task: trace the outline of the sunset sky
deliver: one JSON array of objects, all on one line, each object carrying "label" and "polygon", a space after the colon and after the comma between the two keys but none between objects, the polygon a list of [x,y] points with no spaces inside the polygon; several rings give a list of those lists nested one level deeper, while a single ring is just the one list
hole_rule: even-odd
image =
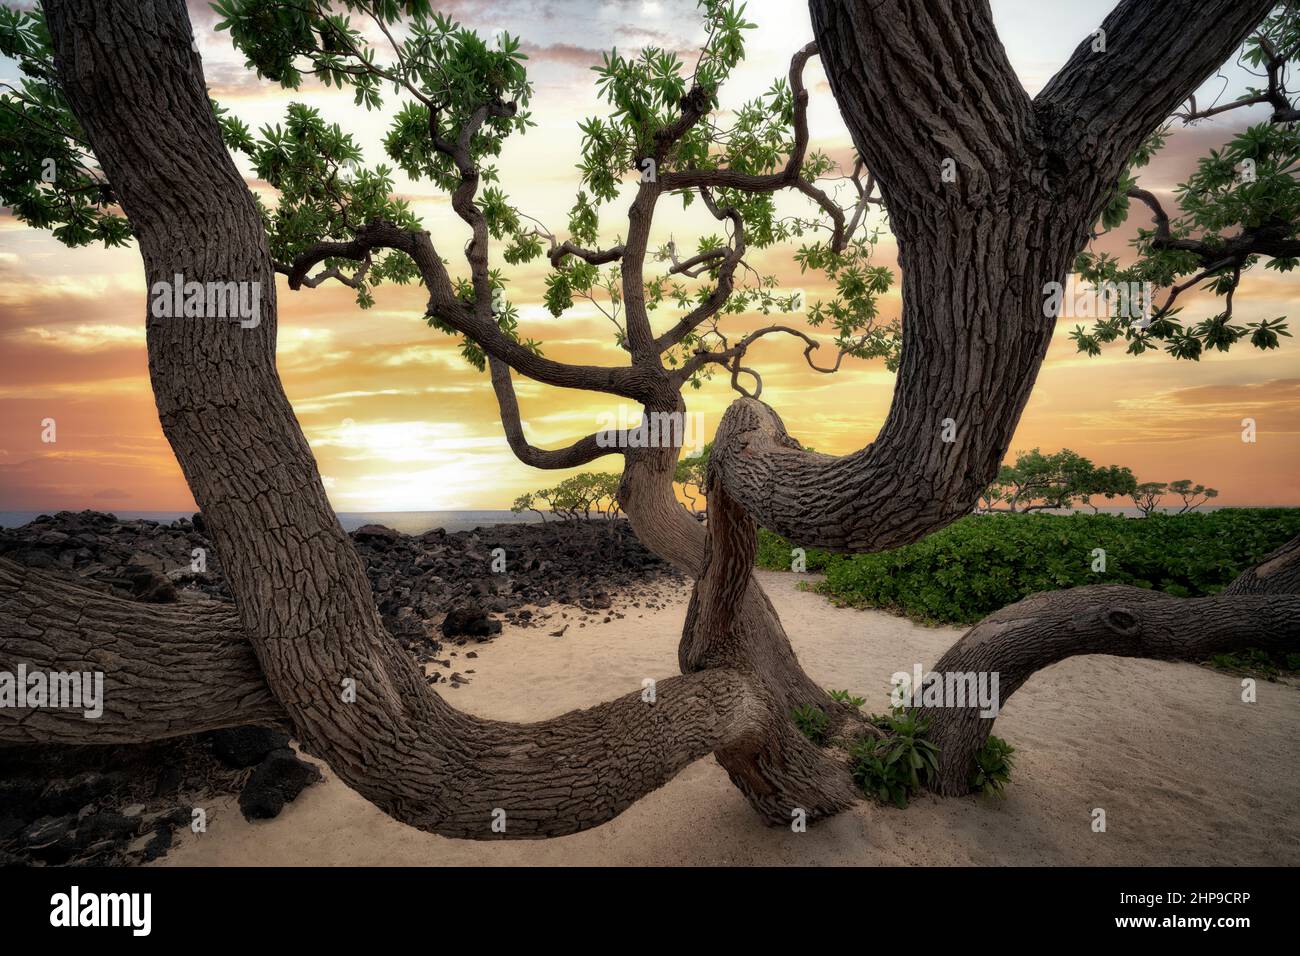
[{"label": "sunset sky", "polygon": [[[0,212],[0,511],[73,508],[179,510],[194,506],[158,423],[146,369],[144,274],[136,248],[66,250],[48,235],[17,222]],[[558,480],[515,461],[505,443],[489,381],[459,359],[457,343],[425,326],[421,290],[381,285],[374,309],[359,311],[349,290],[338,286],[290,292],[281,279],[279,359],[282,377],[338,511],[379,511],[504,508],[521,492]],[[1243,345],[1190,364],[1157,352],[1133,359],[1113,345],[1100,359],[1081,356],[1066,336],[1076,321],[1063,320],[1011,448],[1073,449],[1100,463],[1126,464],[1143,480],[1193,479],[1221,489],[1220,504],[1300,504],[1300,336],[1268,354]],[[538,127],[510,140],[499,164],[501,185],[520,208],[561,234],[578,185],[579,120],[602,112],[589,67],[611,46],[627,53],[648,44],[679,51],[689,64],[704,35],[690,0],[587,3],[564,0],[451,0],[440,8],[487,35],[505,30],[523,37],[536,90],[531,110]],[[834,377],[810,372],[793,340],[771,337],[753,349],[746,360],[764,373],[764,398],[780,411],[792,434],[823,452],[846,453],[869,442],[885,419],[895,379],[880,362],[848,360]],[[354,108],[350,94],[310,87],[289,95],[245,69],[203,2],[189,3],[212,96],[255,128],[281,120],[290,100],[310,103],[357,136],[371,162],[383,161],[382,136],[397,100],[376,115]],[[1028,92],[1036,93],[1080,41],[1099,25],[1111,3],[993,0],[994,15],[1011,60]],[[511,267],[499,260],[525,336],[541,340],[552,358],[601,364],[623,363],[606,320],[590,307],[553,319],[541,304],[545,264]],[[791,53],[812,38],[806,6],[793,0],[749,3],[748,57],[723,93],[724,106],[754,97],[787,71]],[[616,410],[609,397],[554,389],[516,378],[528,436],[543,447],[568,443],[598,428],[601,413]],[[1172,206],[1170,192],[1204,154],[1268,112],[1258,107],[1177,132],[1140,181]],[[398,176],[398,190],[411,201],[456,275],[466,230],[434,187]],[[1300,292],[1300,278],[1254,268],[1235,297],[1238,322],[1287,315]],[[812,145],[846,160],[852,145],[816,59],[807,70]],[[791,247],[749,256],[750,263],[816,299],[821,289],[790,260]],[[665,201],[654,238],[693,247],[704,223]],[[687,397],[691,411],[702,412],[710,436],[733,393],[721,377]],[[1198,98],[1235,97],[1245,77],[1232,66]],[[601,221],[609,239],[623,232],[625,202],[607,208]],[[1185,320],[1217,312],[1213,297],[1187,295]],[[1102,249],[1124,253],[1137,213],[1127,229],[1103,240]],[[1240,441],[1243,417],[1258,421],[1257,443]],[[57,420],[57,443],[41,443],[42,419]],[[878,248],[878,261],[892,265],[895,248],[888,238]],[[897,290],[881,304],[886,318],[899,314]],[[0,58],[0,80],[16,79],[14,64]],[[732,329],[757,328],[760,317],[744,317]],[[593,462],[593,470],[615,470],[617,458]],[[660,330],[679,313],[659,310]]]}]

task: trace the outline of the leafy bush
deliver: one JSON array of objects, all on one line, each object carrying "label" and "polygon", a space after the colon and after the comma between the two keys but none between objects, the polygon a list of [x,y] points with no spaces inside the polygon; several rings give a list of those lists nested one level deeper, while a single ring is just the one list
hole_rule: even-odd
[{"label": "leafy bush", "polygon": [[830,726],[830,719],[828,715],[814,705],[804,705],[793,710],[792,715],[794,721],[799,730],[810,740],[819,745],[824,743]]},{"label": "leafy bush", "polygon": [[[760,529],[755,564],[759,567],[771,570],[791,571],[793,558],[792,554],[793,546],[782,537],[765,529]],[[825,570],[827,564],[833,557],[831,553],[820,549],[806,549],[806,570],[810,572],[820,572]]]},{"label": "leafy bush", "polygon": [[999,737],[990,735],[975,757],[977,767],[971,779],[971,787],[987,796],[1002,796],[1005,786],[1010,780],[1010,773],[1014,763],[1012,756],[1016,749]]},{"label": "leafy bush", "polygon": [[1246,648],[1241,651],[1212,655],[1207,662],[1213,667],[1236,673],[1248,674],[1274,681],[1283,675],[1300,673],[1300,653],[1281,651],[1272,651],[1255,648]]},{"label": "leafy bush", "polygon": [[850,750],[852,776],[864,793],[884,803],[892,803],[901,809],[907,806],[909,794],[909,784],[903,767],[896,762],[892,764],[887,761],[888,753],[883,740],[865,738],[855,743]]},{"label": "leafy bush", "polygon": [[873,715],[870,720],[889,734],[884,739],[863,738],[850,747],[850,767],[853,778],[868,796],[905,808],[911,795],[932,779],[938,768],[939,748],[925,737],[930,725],[928,721],[911,712],[899,709],[887,716]]},{"label": "leafy bush", "polygon": [[[1036,592],[1101,583],[1118,583],[1160,590],[1183,598],[1215,594],[1244,570],[1300,532],[1300,508],[1281,509],[1234,509],[1133,519],[1112,515],[970,515],[914,544],[875,554],[844,556],[809,550],[808,569],[824,568],[827,578],[815,588],[841,604],[889,608],[917,619],[939,623],[972,624],[992,612]],[[789,546],[781,538],[765,533],[760,537],[759,562],[762,567],[789,568]],[[1095,548],[1106,551],[1106,570],[1099,573],[1092,570]]]},{"label": "leafy bush", "polygon": [[838,690],[828,689],[827,692],[830,697],[837,702],[843,704],[847,704],[855,708],[860,708],[865,702],[865,698],[860,697],[852,694],[847,690]]}]

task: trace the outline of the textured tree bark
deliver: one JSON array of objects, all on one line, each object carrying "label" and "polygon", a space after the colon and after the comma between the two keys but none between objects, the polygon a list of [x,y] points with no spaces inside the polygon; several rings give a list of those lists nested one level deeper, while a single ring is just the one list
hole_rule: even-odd
[{"label": "textured tree bark", "polygon": [[[721,747],[753,747],[766,731],[761,688],[734,669],[715,669],[658,681],[653,706],[637,691],[617,700],[529,725],[490,721],[430,706],[425,724],[383,727],[386,736],[348,740],[342,727],[326,738],[323,755],[340,776],[400,820],[449,836],[523,838],[567,834],[604,822],[671,778],[678,770]],[[104,714],[87,720],[79,709],[0,709],[0,743],[137,743],[246,723],[299,728],[276,702],[249,640],[229,606],[214,602],[163,606],[134,603],[0,558],[0,670],[13,672],[21,662],[31,671],[100,671],[105,674]],[[504,834],[490,829],[497,808],[506,810]],[[364,687],[359,681],[357,711],[369,710]],[[411,699],[437,700],[422,688]]]},{"label": "textured tree bark", "polygon": [[[286,725],[287,719],[269,691],[249,643],[228,606],[210,602],[170,607],[129,602],[0,558],[0,670],[103,670],[107,676],[104,717],[90,722],[77,711],[0,709],[0,743],[134,743],[240,724]],[[997,612],[975,626],[931,668],[938,672],[998,672],[1001,704],[1038,670],[1071,656],[1095,654],[1197,662],[1213,654],[1248,647],[1293,649],[1300,645],[1300,588],[1294,573],[1300,558],[1298,537],[1243,574],[1217,597],[1188,600],[1136,588],[1110,585],[1037,594]],[[745,623],[717,618],[736,606],[733,599],[716,600],[712,588],[736,578],[728,573],[715,580],[705,568],[683,639],[683,669],[694,670],[702,655],[721,665],[738,649],[741,667],[706,670],[659,683],[660,697],[694,705],[669,714],[663,727],[645,730],[655,740],[678,740],[681,765],[709,752],[708,725],[731,726],[718,737],[717,757],[741,789],[770,822],[789,822],[791,809],[804,808],[813,820],[847,800],[844,771],[833,752],[822,752],[793,736],[786,715],[793,699],[778,700],[784,664],[762,668],[763,659],[743,649],[751,639]],[[525,777],[532,774],[530,739],[552,741],[557,765],[565,748],[584,754],[594,726],[608,743],[629,719],[635,727],[650,709],[634,694],[622,700],[534,725],[490,724],[504,751],[517,754]],[[975,755],[994,725],[973,708],[926,708],[934,723],[931,737],[941,746],[938,791],[950,796],[967,792]],[[743,529],[717,533],[719,556],[744,554]],[[869,732],[843,719],[836,733]],[[719,525],[746,520],[734,507]],[[600,751],[619,767],[630,756]],[[466,738],[481,746],[482,732],[473,729]]]},{"label": "textured tree bark", "polygon": [[[1295,649],[1300,644],[1300,535],[1266,556],[1257,566],[1245,570],[1217,596],[1185,601],[1156,592],[1122,586],[1101,586],[1037,594],[990,615],[964,635],[934,666],[934,672],[998,672],[1001,704],[1037,670],[1072,656],[1096,653],[1199,663],[1213,654],[1253,647],[1264,649]],[[938,792],[951,795],[968,792],[976,754],[991,733],[994,719],[981,717],[977,708],[926,708],[934,721],[932,736],[941,747]]]},{"label": "textured tree bark", "polygon": [[105,681],[102,717],[87,721],[79,710],[0,709],[0,743],[136,743],[241,724],[288,726],[288,718],[268,688],[250,642],[243,633],[233,607],[216,602],[151,606],[122,599],[0,558],[0,671],[15,673],[20,664],[41,672],[103,672]]},{"label": "textured tree bark", "polygon": [[[1107,19],[1110,53],[1093,55],[1087,40],[1037,100],[1031,101],[1008,64],[985,1],[959,0],[941,9],[911,0],[811,0],[812,21],[828,78],[857,149],[880,183],[897,241],[902,279],[902,353],[891,410],[875,441],[856,453],[837,458],[774,445],[731,458],[724,480],[729,493],[758,522],[799,544],[860,553],[903,545],[968,513],[998,471],[1049,344],[1056,317],[1045,313],[1045,285],[1063,281],[1133,151],[1206,76],[1224,62],[1271,7],[1271,0],[1180,1],[1159,7],[1128,0]],[[1157,48],[1164,57],[1154,70],[1141,67]]]},{"label": "textured tree bark", "polygon": [[[161,422],[222,556],[242,627],[269,687],[307,750],[324,758],[343,780],[398,819],[442,834],[478,838],[541,837],[573,832],[607,820],[694,760],[722,746],[742,746],[758,731],[755,688],[734,670],[715,670],[661,681],[654,705],[637,694],[538,724],[513,725],[461,715],[428,689],[417,667],[383,631],[362,566],[328,503],[311,454],[278,379],[274,361],[276,320],[274,273],[255,203],[221,143],[181,0],[46,0],[45,7],[63,87],[119,197],[139,242],[149,286],[181,273],[186,280],[257,282],[261,292],[261,321],[254,329],[211,319],[146,319],[150,371]],[[505,830],[493,827],[497,808],[506,812]]]},{"label": "textured tree bark", "polygon": [[[1104,25],[1118,54],[1102,61],[1086,40],[1037,102],[1029,100],[1010,67],[984,1],[958,0],[943,10],[908,1],[811,0],[814,28],[830,82],[860,155],[882,184],[903,277],[902,354],[891,411],[875,441],[855,454],[835,457],[802,451],[773,410],[751,398],[732,403],[717,434],[711,458],[709,560],[694,595],[688,634],[694,654],[728,655],[729,630],[747,591],[754,519],[797,544],[858,553],[907,544],[971,511],[1000,467],[1051,340],[1056,318],[1044,306],[1048,283],[1062,282],[1133,151],[1208,73],[1224,61],[1273,5],[1267,0],[1244,3],[1179,1],[1179,30],[1159,27],[1149,5],[1123,2]],[[1174,620],[1189,625],[1210,607],[1165,599],[1166,620],[1130,623],[1125,613],[1093,615],[1102,623],[1038,643],[1045,664],[1072,653],[1189,654],[1249,643],[1253,629],[1206,626],[1203,639],[1176,648],[1158,634]],[[985,738],[949,713],[936,724],[938,743],[949,750],[939,787],[946,792],[965,792],[975,751]],[[1238,609],[1278,635],[1292,622],[1290,605],[1281,600]],[[956,667],[1003,625],[997,614],[956,646],[944,662]],[[1033,672],[1036,657],[1014,667],[1022,641],[997,644],[1008,658],[1010,691]],[[1058,594],[1028,599],[1034,607],[1073,607],[1080,598]],[[1165,56],[1158,69],[1135,78],[1155,47]],[[1126,645],[1112,638],[1132,625]]]},{"label": "textured tree bark", "polygon": [[830,737],[850,737],[876,732],[851,709],[833,701],[802,670],[774,611],[752,574],[759,529],[716,482],[709,484],[709,518],[705,556],[688,609],[678,656],[684,673],[715,667],[735,667],[749,674],[769,693],[768,726],[757,747],[721,749],[716,757],[734,783],[769,822],[789,822],[793,813],[802,812],[809,821],[835,814],[860,798],[842,754],[813,745],[792,722],[792,710],[808,704],[819,708],[832,719]]},{"label": "textured tree bark", "polygon": [[[675,448],[629,452],[620,501],[645,544],[699,578],[679,653],[684,676],[661,681],[652,707],[639,694],[536,724],[513,725],[461,715],[426,688],[419,670],[382,630],[360,562],[338,524],[275,370],[275,285],[260,218],[218,136],[181,0],[44,0],[64,88],[138,236],[149,283],[186,279],[260,283],[262,321],[253,329],[209,319],[147,319],[150,371],[163,427],[212,531],[237,602],[238,624],[220,607],[141,608],[0,561],[0,661],[102,661],[117,666],[122,701],[107,713],[103,739],[139,739],[245,722],[288,722],[308,750],[325,758],[342,779],[398,819],[446,835],[481,838],[558,836],[606,821],[698,757],[713,752],[765,819],[786,822],[797,808],[814,818],[840,809],[855,797],[844,769],[794,730],[790,709],[829,701],[800,669],[775,613],[751,575],[755,519],[803,544],[862,551],[907,543],[967,512],[998,468],[1045,353],[1054,322],[1042,313],[1042,285],[1063,278],[1129,152],[1194,84],[1226,58],[1269,3],[1205,2],[1170,48],[1184,64],[1164,66],[1163,86],[1127,82],[1145,27],[1133,1],[1120,5],[1119,36],[1136,20],[1128,53],[1103,68],[1079,51],[1041,104],[1030,103],[1006,63],[985,3],[959,0],[951,16],[935,17],[921,4],[813,0],[814,21],[831,80],[859,149],[881,180],[899,242],[904,284],[904,349],[894,403],[881,435],[861,452],[840,459],[798,451],[770,408],[744,399],[730,410],[715,448],[709,536],[671,494]],[[1139,640],[1113,612],[1074,642],[1097,653],[1172,652],[1161,636],[1189,603],[1148,596]],[[650,410],[682,407],[667,378],[639,368],[574,371],[545,366],[524,370],[540,379],[635,396]],[[86,721],[49,711],[39,719],[0,717],[0,740],[84,740]],[[1064,120],[1084,97],[1117,97],[1118,113],[1090,115],[1090,139],[1068,139]],[[592,439],[546,454],[510,430],[512,446],[542,463],[576,462],[596,453]],[[1262,621],[1290,620],[1292,598],[1233,597]],[[1222,647],[1244,636],[1212,606],[1217,621],[1204,646]],[[504,415],[517,410],[505,366],[493,364]],[[1008,666],[1027,677],[1036,661],[1011,641]],[[953,754],[968,751],[975,736],[953,723]],[[499,363],[524,359],[495,339],[488,349]],[[1039,595],[1051,615],[1077,603]],[[893,136],[873,138],[871,122],[886,117]],[[974,640],[950,651],[960,663],[983,642]],[[185,661],[186,675],[156,667],[163,658]],[[940,180],[946,157],[958,163],[955,183]],[[505,832],[492,828],[497,808],[507,811]]]},{"label": "textured tree bark", "polygon": [[[837,724],[836,730],[856,729],[863,723],[834,701],[801,669],[778,615],[752,573],[756,528],[741,514],[739,526],[728,523],[722,511],[715,511],[711,490],[708,532],[673,495],[672,479],[678,448],[628,450],[620,491],[620,503],[638,537],[647,547],[696,579],[679,649],[679,664],[683,673],[700,673],[714,667],[734,668],[750,677],[763,699],[764,732],[739,747],[721,748],[715,756],[758,813],[770,824],[789,824],[794,810],[802,810],[810,821],[838,812],[852,802],[856,793],[844,765],[805,739],[792,722],[791,710],[808,704],[822,708]],[[684,408],[675,392],[663,408]],[[719,584],[731,590],[721,599],[711,593]],[[710,613],[713,608],[723,609],[725,621]],[[732,531],[743,544],[733,547]],[[718,508],[727,508],[719,497]]]},{"label": "textured tree bark", "polygon": [[[1214,654],[1246,647],[1292,649],[1300,646],[1300,597],[1293,595],[1237,595],[1185,600],[1139,588],[1111,585],[1036,594],[990,615],[969,631],[932,669],[939,674],[959,673],[998,674],[1000,706],[1037,671],[1073,656],[1092,654],[1197,662]],[[940,749],[939,775],[932,788],[945,795],[969,793],[976,755],[991,733],[995,717],[980,717],[980,707],[922,707],[922,713],[933,721],[930,736]]]},{"label": "textured tree bark", "polygon": [[1300,594],[1300,536],[1288,542],[1270,554],[1258,565],[1242,573],[1222,593],[1227,595],[1288,594]]}]

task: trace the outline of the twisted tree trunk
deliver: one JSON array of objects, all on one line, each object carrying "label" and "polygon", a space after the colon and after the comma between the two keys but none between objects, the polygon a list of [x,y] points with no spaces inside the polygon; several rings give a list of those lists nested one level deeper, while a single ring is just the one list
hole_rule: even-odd
[{"label": "twisted tree trunk", "polygon": [[[675,448],[628,451],[620,500],[641,540],[698,579],[680,649],[681,676],[660,682],[654,705],[638,694],[536,724],[511,725],[460,714],[426,687],[418,669],[382,629],[361,563],[339,526],[275,370],[275,277],[256,207],[221,143],[181,0],[44,0],[62,84],[136,232],[148,280],[259,282],[261,321],[254,329],[208,319],[147,319],[150,373],[163,427],[210,526],[236,599],[237,619],[215,604],[165,609],[133,605],[0,561],[0,663],[67,670],[80,663],[107,671],[105,722],[98,726],[61,712],[0,713],[0,741],[135,740],[247,722],[287,723],[343,780],[398,819],[448,836],[539,837],[573,832],[609,819],[697,758],[712,752],[768,821],[833,813],[855,798],[842,761],[799,736],[788,715],[798,705],[832,706],[799,667],[771,604],[751,577],[756,520],[807,545],[864,551],[907,543],[966,513],[997,472],[1047,347],[1055,320],[1042,314],[1042,284],[1062,279],[1132,150],[1198,82],[1229,55],[1270,3],[1177,0],[1179,30],[1168,30],[1130,0],[1108,18],[1115,58],[1099,62],[1082,48],[1033,104],[1011,73],[983,2],[955,0],[949,16],[934,17],[923,4],[812,0],[814,21],[830,78],[860,152],[883,183],[904,270],[903,354],[894,404],[877,441],[844,459],[801,452],[768,407],[746,399],[731,408],[714,445],[708,535],[671,494]],[[506,419],[514,393],[496,360],[510,358],[551,384],[585,384],[620,395],[652,394],[646,410],[681,410],[680,397],[647,363],[659,344],[638,330],[631,370],[564,370],[519,352],[449,301],[452,317],[483,334]],[[1172,654],[1164,631],[1212,606],[1161,598],[1144,605],[1138,625],[1107,611],[1102,632],[1066,642],[1095,652]],[[1012,619],[1000,619],[950,655],[1002,666],[981,647],[1006,647],[1006,667],[1021,681],[1045,661],[1073,652],[1063,645],[1024,655],[1022,640],[990,641]],[[954,717],[938,729],[954,756],[943,772],[955,793],[978,733]],[[438,298],[450,289],[426,235],[394,234],[385,240],[427,265]],[[1295,612],[1290,598],[1227,596],[1269,626]],[[1039,598],[1053,634],[1093,597]],[[1227,622],[1192,648],[1237,646],[1257,633]],[[580,443],[537,463],[580,458],[594,450]],[[948,159],[956,162],[956,182],[940,179]],[[507,428],[512,447],[528,449],[521,432]]]},{"label": "twisted tree trunk", "polygon": [[[903,272],[903,346],[893,403],[878,437],[860,451],[842,458],[807,452],[788,436],[776,412],[752,398],[733,402],[719,430],[710,460],[710,510],[721,504],[728,520],[710,531],[711,576],[698,587],[712,602],[709,620],[728,621],[740,603],[752,541],[731,531],[755,520],[798,544],[852,552],[880,550],[905,544],[969,512],[995,478],[1051,340],[1056,317],[1044,308],[1049,283],[1062,283],[1135,149],[1212,70],[1223,62],[1273,4],[1268,0],[1232,4],[1180,1],[1160,9],[1132,0],[1120,4],[1102,26],[1108,42],[1097,49],[1088,38],[1038,98],[1031,102],[1010,68],[984,1],[956,0],[943,11],[905,0],[810,0],[814,27],[828,77],[860,155],[881,183]],[[1052,617],[1025,627],[1028,639],[1007,638],[984,664],[1006,663],[1011,690],[1037,669],[1070,653],[1105,652],[1168,657],[1176,651],[1159,629],[1175,619],[1191,626],[1208,606],[1167,601],[1136,622],[1124,614],[1091,613],[1096,627],[1067,630],[1052,642],[1032,639],[1062,624]],[[938,721],[939,741],[947,747],[941,789],[964,792],[974,752],[985,737],[964,722],[968,715]],[[996,615],[952,649],[946,664],[979,663],[990,633],[1005,633],[1005,620]],[[1204,641],[1190,641],[1177,652],[1187,655],[1251,641],[1252,627],[1215,627],[1206,619]],[[1271,634],[1285,634],[1293,608],[1284,599],[1239,609]],[[1090,598],[1054,595],[1028,599],[1032,608],[1065,613]]]},{"label": "twisted tree trunk", "polygon": [[[325,759],[343,780],[398,819],[446,835],[483,838],[541,837],[573,832],[608,820],[692,761],[722,746],[739,746],[760,734],[761,689],[737,671],[717,669],[662,681],[653,705],[636,694],[531,726],[483,720],[458,712],[429,689],[416,666],[383,629],[359,558],[338,523],[275,369],[276,300],[273,268],[257,208],[220,140],[181,0],[46,0],[45,7],[63,88],[121,201],[139,243],[149,286],[181,274],[187,280],[259,283],[261,322],[252,329],[214,319],[146,318],[150,373],[162,425],[221,553],[243,634],[251,644],[266,685],[307,750]],[[55,608],[77,599],[86,608],[101,604],[134,623],[114,630],[117,642],[138,642],[111,659],[106,692],[126,712],[139,697],[137,679],[152,667],[145,645],[166,640],[166,631],[133,626],[146,612],[131,613],[97,593],[39,592]],[[254,706],[230,708],[230,721],[277,718],[254,678],[241,672],[249,661],[216,642],[205,657],[201,643],[222,618],[213,608],[178,609],[166,625],[198,629],[190,641],[205,667],[235,669]],[[3,656],[37,661],[68,648],[65,632],[90,641],[95,632],[83,623],[49,624],[10,591],[4,621],[21,636],[37,629],[25,647],[6,639]],[[7,737],[44,740],[66,731],[66,715],[4,723]],[[179,706],[134,730],[142,736],[180,731]],[[194,693],[207,675],[196,672],[178,682]],[[130,736],[125,712],[106,737]],[[204,697],[201,726],[213,726],[211,695]],[[506,828],[493,827],[498,808],[506,811]]]},{"label": "twisted tree trunk", "polygon": [[[1196,599],[1182,599],[1140,588],[1115,585],[1104,585],[1032,595],[985,618],[950,649],[932,669],[939,674],[998,674],[999,707],[1037,671],[1073,656],[1093,654],[1200,663],[1215,654],[1244,648],[1289,649],[1300,647],[1300,596],[1291,594],[1262,596],[1218,596]],[[991,733],[995,718],[981,716],[980,705],[965,707],[922,707],[922,713],[931,720],[931,739],[940,749],[940,768],[932,788],[947,796],[969,793],[976,755]]]},{"label": "twisted tree trunk", "polygon": [[[845,727],[862,723],[835,702],[801,668],[776,611],[752,574],[755,528],[742,514],[733,525],[721,501],[716,509],[711,491],[709,533],[676,498],[671,484],[678,448],[654,448],[631,451],[627,454],[619,500],[637,536],[647,547],[696,579],[679,648],[679,665],[683,673],[700,673],[712,668],[734,668],[749,677],[762,696],[763,733],[737,746],[719,749],[715,756],[753,806],[770,824],[789,823],[796,809],[812,821],[841,811],[857,797],[844,762],[810,744],[792,723],[791,712],[808,704],[824,710]],[[721,544],[734,531],[748,544]],[[723,580],[730,589],[726,595],[713,595],[713,589]],[[741,563],[725,565],[729,554]]]},{"label": "twisted tree trunk", "polygon": [[[343,780],[398,819],[446,835],[481,838],[559,835],[599,824],[660,785],[689,762],[714,751],[767,819],[788,821],[794,808],[813,818],[842,809],[853,797],[847,775],[798,735],[788,717],[793,706],[830,700],[799,668],[772,606],[755,583],[747,587],[735,653],[682,658],[686,676],[659,681],[654,705],[637,694],[533,726],[484,721],[457,712],[426,686],[417,668],[383,630],[359,559],[338,524],[274,367],[276,315],[274,273],[255,206],[219,139],[179,0],[140,3],[49,0],[45,4],[63,86],[136,231],[150,287],[179,273],[187,280],[258,282],[261,320],[253,330],[211,320],[147,318],[150,370],[163,428],[210,527],[236,600],[242,636],[253,646],[261,681],[236,635],[213,641],[214,631],[231,625],[229,613],[215,604],[173,609],[168,617],[6,564],[0,584],[1,657],[35,667],[73,664],[105,616],[119,622],[107,677],[111,707],[104,724],[88,725],[56,711],[0,722],[3,740],[139,740],[236,723],[287,721],[308,751],[325,759]],[[622,498],[634,527],[652,549],[694,574],[703,567],[703,532],[670,492],[675,447],[629,456]],[[151,658],[161,626],[182,631],[192,662],[183,674],[159,675]],[[493,355],[493,380],[507,423],[519,418],[505,365]],[[159,700],[153,720],[131,720],[155,691],[162,700],[197,702],[193,717]],[[420,261],[433,255],[426,240],[397,233],[386,238]],[[587,440],[568,450],[535,456],[542,466],[592,453]],[[210,675],[239,690],[239,699],[207,688]],[[533,454],[518,429],[506,428],[513,448]],[[679,408],[665,376],[659,406]],[[508,814],[504,833],[491,827],[498,807]]]}]

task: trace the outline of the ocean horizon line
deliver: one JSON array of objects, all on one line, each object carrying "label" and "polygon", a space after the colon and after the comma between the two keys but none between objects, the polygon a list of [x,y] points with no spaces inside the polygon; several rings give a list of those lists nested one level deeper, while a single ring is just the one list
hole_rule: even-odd
[{"label": "ocean horizon line", "polygon": [[[343,530],[350,532],[367,524],[381,524],[406,534],[420,534],[439,529],[449,532],[471,531],[477,528],[503,524],[540,523],[543,519],[535,512],[514,512],[508,509],[439,509],[396,511],[335,511]],[[65,508],[38,510],[0,510],[0,528],[18,528],[42,516],[52,516],[60,512],[93,511],[112,515],[122,521],[147,520],[166,524],[179,519],[192,517],[194,510]],[[1269,510],[1296,507],[1300,505],[1216,505],[1197,508],[1201,513],[1235,508]],[[1141,512],[1131,506],[1099,507],[1098,513],[1136,516]],[[1089,508],[1033,512],[1061,515],[1093,513]],[[1156,509],[1162,513],[1173,513],[1178,509],[1172,507]]]},{"label": "ocean horizon line", "polygon": [[[518,513],[505,509],[431,509],[424,511],[375,511],[335,512],[344,530],[349,532],[368,524],[381,524],[407,534],[419,534],[439,529],[451,532],[466,531],[481,527],[504,524],[539,523],[542,519],[535,513]],[[196,510],[107,509],[91,508],[63,508],[39,510],[0,510],[0,528],[18,528],[43,515],[52,516],[60,512],[74,512],[89,511],[110,514],[122,521],[146,520],[167,523],[194,515]]]}]

